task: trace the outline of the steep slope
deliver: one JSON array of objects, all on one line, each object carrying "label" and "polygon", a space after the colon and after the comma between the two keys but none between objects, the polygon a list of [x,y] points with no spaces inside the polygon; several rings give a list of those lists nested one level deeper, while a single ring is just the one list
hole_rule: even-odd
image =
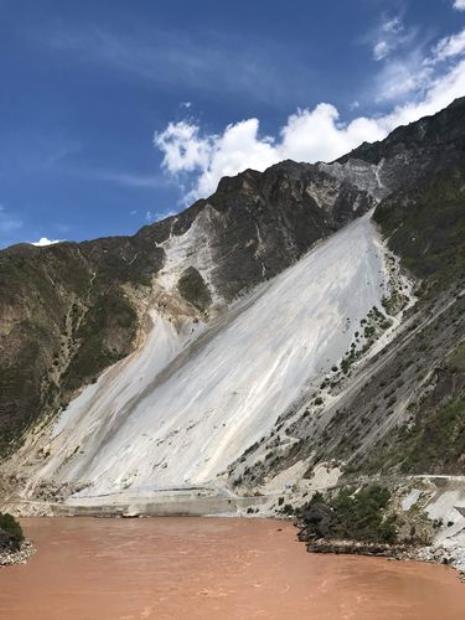
[{"label": "steep slope", "polygon": [[143,297],[152,273],[162,267],[163,251],[145,240],[112,238],[83,244],[60,244],[44,249],[27,246],[13,247],[0,253],[0,454],[13,450],[21,434],[37,419],[53,413],[68,402],[75,390],[85,383],[92,382],[105,367],[128,354],[137,335],[137,320],[143,313]]},{"label": "steep slope", "polygon": [[[15,432],[35,419],[42,422],[25,435],[26,443],[2,468],[14,488],[21,488],[14,476],[25,479],[21,498],[65,501],[69,508],[138,506],[137,510],[151,510],[164,494],[184,493],[196,502],[207,494],[232,498],[263,493],[261,501],[276,511],[275,494],[285,490],[291,501],[302,501],[302,495],[317,486],[369,476],[460,472],[463,461],[464,380],[462,343],[465,335],[464,286],[465,98],[435,116],[396,130],[384,142],[363,146],[334,163],[313,165],[284,162],[262,173],[248,170],[234,178],[222,180],[216,193],[177,216],[145,228],[133,237],[62,246],[41,251],[20,247],[0,253],[0,263],[11,289],[6,304],[1,303],[3,384],[0,400],[0,422]],[[86,261],[82,287],[58,268],[57,255],[69,266],[70,256]],[[17,374],[18,353],[38,343],[35,318],[42,317],[41,356],[26,361]],[[34,391],[14,383],[19,376],[35,379]],[[53,385],[51,402],[43,400],[44,385]],[[47,314],[48,294],[55,302],[54,312]]]},{"label": "steep slope", "polygon": [[371,144],[365,143],[340,159],[332,165],[340,176],[344,171],[346,177],[357,178],[367,166],[376,171],[379,187],[387,189],[383,197],[394,191],[400,190],[404,191],[409,190],[441,173],[463,166],[463,159],[465,147],[464,119],[465,97],[454,101],[450,106],[433,116],[425,117],[414,123],[395,129],[385,140]]},{"label": "steep slope", "polygon": [[352,330],[388,292],[388,278],[382,245],[369,219],[365,216],[332,237],[273,280],[239,301],[197,336],[189,323],[182,325],[181,333],[189,334],[185,340],[163,316],[153,314],[153,326],[144,346],[129,358],[113,367],[94,385],[89,387],[73,402],[55,427],[53,440],[46,446],[51,458],[36,477],[57,483],[90,484],[80,493],[81,497],[98,496],[126,492],[132,496],[140,492],[168,490],[185,486],[222,485],[217,478],[244,450],[269,432],[279,416],[287,413],[301,395],[303,389],[315,388],[351,345]]},{"label": "steep slope", "polygon": [[154,305],[173,306],[173,312],[182,311],[200,320],[206,320],[244,291],[277,274],[302,256],[311,246],[372,206],[372,196],[348,182],[333,178],[314,166],[284,162],[262,173],[247,171],[235,178],[222,180],[216,193],[207,200],[199,201],[183,213],[142,229],[135,236],[103,239],[82,243],[64,243],[45,248],[23,245],[0,251],[0,455],[13,451],[31,424],[53,415],[68,403],[77,390],[96,379],[102,370],[131,352],[142,334],[147,309]]},{"label": "steep slope", "polygon": [[[375,165],[383,188],[389,182],[393,189],[380,201],[373,215],[389,248],[416,282],[417,303],[406,312],[393,337],[373,357],[357,356],[348,377],[329,391],[332,397],[328,405],[315,411],[311,398],[302,406],[299,418],[289,427],[289,434],[296,440],[292,448],[282,451],[279,459],[270,461],[267,467],[252,465],[245,476],[237,465],[231,475],[240,475],[249,487],[261,484],[295,466],[307,481],[316,480],[321,472],[333,469],[337,477],[357,480],[361,475],[462,474],[465,456],[463,438],[465,423],[465,377],[461,362],[465,337],[464,293],[465,289],[465,100],[461,99],[436,116],[397,130],[382,143],[363,146],[325,169],[335,168],[337,174],[350,175]],[[384,309],[390,312],[401,300],[398,294],[389,300],[384,300]]]}]

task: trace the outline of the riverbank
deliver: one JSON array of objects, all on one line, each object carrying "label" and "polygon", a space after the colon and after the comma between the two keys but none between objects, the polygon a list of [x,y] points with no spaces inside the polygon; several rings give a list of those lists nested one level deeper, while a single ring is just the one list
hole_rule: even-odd
[{"label": "riverbank", "polygon": [[[459,567],[460,563],[455,554],[443,548],[434,549],[433,547],[414,547],[406,545],[402,545],[375,543],[366,543],[350,540],[341,540],[321,539],[308,542],[304,541],[308,552],[318,554],[351,555],[355,555],[377,557],[406,561],[406,560],[450,566],[456,570],[461,581],[465,583],[465,571]],[[459,554],[465,555],[465,549],[459,548]]]},{"label": "riverbank", "polygon": [[[8,501],[0,505],[0,510],[8,511],[18,517],[52,517],[58,519],[62,517],[111,517],[211,517],[268,518],[292,520],[309,500],[315,489],[316,481],[320,486],[316,488],[324,492],[344,487],[340,484],[327,485],[327,481],[302,479],[285,489],[280,488],[262,489],[262,493],[243,495],[207,487],[146,492],[146,496],[132,495],[128,491],[119,495],[89,498],[77,496],[68,498],[64,501],[34,500],[10,494]],[[367,547],[365,555],[414,560],[430,563],[450,565],[458,571],[461,576],[465,575],[465,477],[437,476],[407,476],[403,478],[378,480],[391,489],[393,497],[393,508],[401,520],[409,523],[404,528],[404,535],[410,537],[410,525],[415,524],[416,536],[426,534],[429,528],[429,541],[424,540],[423,544],[395,546],[395,550],[388,546],[378,553]],[[352,541],[341,545],[340,541],[332,538],[327,543],[322,539],[311,549],[317,553],[362,554],[359,544]],[[359,487],[371,481],[367,479],[351,483]]]},{"label": "riverbank", "polygon": [[305,543],[308,551],[312,553],[360,555],[389,558],[402,560],[409,559],[415,559],[413,550],[404,545],[396,545],[377,543],[367,543],[350,540],[330,540],[318,540]]},{"label": "riverbank", "polygon": [[34,554],[36,550],[31,540],[24,540],[21,544],[19,549],[6,549],[0,550],[0,567],[4,566],[8,566],[18,564],[25,564]]},{"label": "riverbank", "polygon": [[[305,546],[309,553],[320,554],[376,557],[406,561],[415,561],[430,564],[447,565],[456,570],[461,581],[465,583],[465,548],[457,545],[448,548],[439,546],[416,547],[400,544],[363,543],[359,541],[349,540],[322,539],[308,541],[298,533],[297,537]],[[24,564],[37,552],[32,540],[25,539],[19,550],[0,551],[0,567],[18,564]],[[94,517],[85,516],[49,517],[44,516],[34,518],[41,520],[51,520],[59,522],[63,519],[71,521],[105,517],[111,520],[119,520],[124,517],[128,517],[147,520],[156,519],[161,517],[137,514],[133,515],[127,514],[101,514]],[[235,515],[230,515],[222,518],[229,519],[262,520],[250,515],[239,517]],[[283,523],[290,523],[291,519],[287,518],[283,519],[276,516],[268,519],[275,521],[277,526]],[[219,517],[211,516],[205,516],[201,517],[190,515],[187,520],[198,518],[214,519]],[[186,518],[186,516],[176,516],[171,515],[162,518]],[[299,523],[294,523],[295,528],[301,530]],[[277,531],[281,531],[280,526]]]}]

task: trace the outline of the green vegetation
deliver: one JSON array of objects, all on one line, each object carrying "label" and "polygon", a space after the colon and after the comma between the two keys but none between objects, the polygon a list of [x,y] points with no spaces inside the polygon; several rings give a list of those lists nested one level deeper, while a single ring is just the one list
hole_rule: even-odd
[{"label": "green vegetation", "polygon": [[340,365],[343,375],[349,375],[352,366],[363,354],[367,352],[378,338],[392,325],[392,321],[388,318],[374,305],[368,313],[366,318],[361,320],[361,326],[363,326],[363,335],[366,341],[362,344],[359,344],[360,332],[358,331],[355,332],[355,342],[352,342],[350,349],[345,354]]},{"label": "green vegetation", "polygon": [[304,527],[309,538],[322,538],[340,540],[353,540],[370,543],[395,543],[397,538],[396,516],[389,512],[389,503],[391,496],[389,490],[378,485],[374,484],[364,487],[357,492],[350,488],[343,488],[335,494],[328,493],[324,495],[317,492],[303,510],[302,514]]},{"label": "green vegetation", "polygon": [[[398,312],[404,308],[407,302],[407,298],[403,295],[397,289],[392,292],[390,296],[383,296],[381,303],[383,307],[387,314],[391,316],[395,316]],[[386,328],[390,327],[390,322],[388,322]]]},{"label": "green vegetation", "polygon": [[7,513],[0,513],[0,530],[6,533],[10,537],[11,543],[14,549],[19,549],[19,548],[24,540],[24,535],[20,524],[11,514]]},{"label": "green vegetation", "polygon": [[64,377],[66,389],[73,390],[79,387],[85,382],[94,381],[103,369],[119,360],[129,352],[131,343],[134,339],[137,326],[137,314],[121,290],[109,291],[98,299],[92,308],[88,311],[74,337],[82,343],[70,364]]},{"label": "green vegetation", "polygon": [[417,406],[414,421],[392,431],[383,441],[382,445],[378,445],[366,461],[359,463],[358,467],[353,466],[345,473],[354,473],[362,471],[367,474],[384,473],[397,469],[404,474],[431,474],[435,473],[450,474],[460,474],[463,470],[463,461],[465,457],[465,393],[445,405],[437,407],[431,406]]},{"label": "green vegetation", "polygon": [[445,473],[456,470],[456,466],[462,462],[465,457],[465,394],[448,404],[431,411],[425,416],[420,411],[416,418],[414,426],[404,434],[403,450],[405,455],[401,467],[402,471],[406,473],[420,473],[438,471]]},{"label": "green vegetation", "polygon": [[453,372],[465,372],[465,342],[463,342],[457,346],[457,347],[450,356],[447,361],[447,365],[449,369]]},{"label": "green vegetation", "polygon": [[61,243],[45,248],[37,248],[25,244],[0,251],[0,318],[4,329],[0,330],[0,460],[17,449],[28,430],[37,422],[55,414],[68,400],[75,390],[96,379],[102,370],[130,352],[137,327],[137,317],[123,289],[123,284],[134,290],[141,285],[150,286],[153,275],[163,264],[164,252],[153,240],[162,241],[167,231],[160,226],[130,238],[116,237],[81,243]]},{"label": "green vegetation", "polygon": [[401,256],[404,266],[418,277],[431,279],[440,287],[444,288],[463,275],[465,268],[465,171],[456,169],[451,172],[437,176],[427,184],[409,192],[402,191],[382,202],[375,211],[374,219],[380,224],[384,234],[389,238],[389,247],[397,254]]},{"label": "green vegetation", "polygon": [[201,311],[205,311],[212,302],[211,296],[207,286],[204,281],[200,273],[195,268],[191,266],[184,271],[178,282],[178,289],[183,298]]}]

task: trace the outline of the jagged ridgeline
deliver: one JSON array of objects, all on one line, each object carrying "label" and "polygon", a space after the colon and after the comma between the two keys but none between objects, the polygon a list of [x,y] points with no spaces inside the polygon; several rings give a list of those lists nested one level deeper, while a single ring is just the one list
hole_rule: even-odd
[{"label": "jagged ridgeline", "polygon": [[5,468],[35,482],[29,490],[54,484],[81,498],[126,491],[140,495],[150,488],[190,487],[271,490],[280,476],[312,478],[323,463],[348,476],[377,472],[459,472],[465,458],[465,297],[465,98],[437,114],[396,130],[385,141],[364,145],[333,163],[308,164],[285,161],[261,173],[251,170],[221,181],[216,192],[180,214],[141,229],[136,235],[38,248],[24,244],[0,251],[0,455],[10,458]]}]

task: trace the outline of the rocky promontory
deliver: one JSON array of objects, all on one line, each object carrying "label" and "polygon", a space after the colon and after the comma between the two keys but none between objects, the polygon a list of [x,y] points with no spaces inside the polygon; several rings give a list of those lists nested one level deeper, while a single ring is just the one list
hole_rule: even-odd
[{"label": "rocky promontory", "polygon": [[33,554],[35,550],[31,541],[25,539],[21,526],[17,520],[11,515],[7,513],[0,513],[0,566],[5,566],[13,564],[24,564]]}]

